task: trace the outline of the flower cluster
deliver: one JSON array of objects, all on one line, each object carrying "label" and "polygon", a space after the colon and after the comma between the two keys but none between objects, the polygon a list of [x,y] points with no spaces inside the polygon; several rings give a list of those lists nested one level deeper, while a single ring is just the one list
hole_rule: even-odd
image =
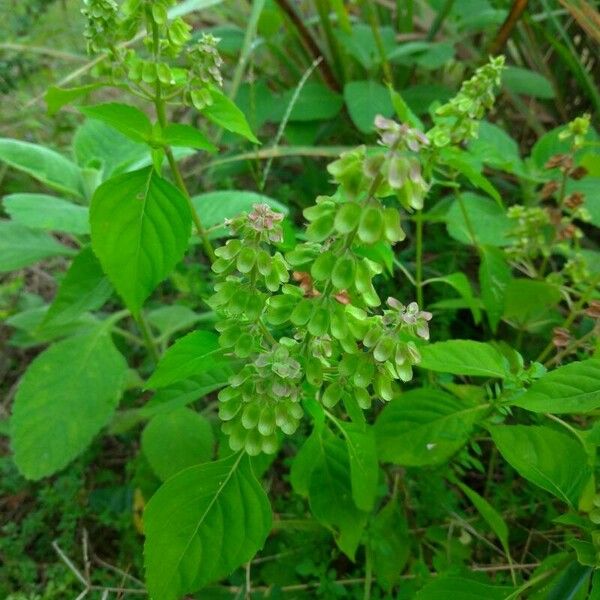
[{"label": "flower cluster", "polygon": [[110,48],[113,46],[118,25],[118,17],[119,7],[115,0],[84,0],[84,7],[81,11],[86,19],[86,23],[84,31],[84,36],[87,41],[88,52],[92,53],[102,51]]},{"label": "flower cluster", "polygon": [[421,132],[378,117],[381,151],[369,157],[363,147],[344,154],[327,169],[340,186],[334,195],[318,197],[315,204],[303,211],[307,221],[306,240],[284,255],[273,247],[282,241],[281,216],[265,205],[256,205],[250,214],[237,217],[227,223],[236,237],[217,250],[213,270],[220,276],[211,303],[222,319],[217,323],[222,349],[246,362],[220,394],[220,414],[232,448],[251,452],[275,452],[278,432],[289,434],[295,430],[303,414],[300,401],[305,393],[319,400],[326,409],[333,409],[341,402],[348,414],[356,416],[370,407],[374,399],[389,401],[396,393],[397,382],[411,380],[413,367],[420,359],[418,344],[428,339],[428,324],[432,314],[420,310],[414,301],[406,306],[391,297],[383,310],[373,280],[382,270],[381,265],[365,256],[364,249],[379,244],[392,245],[405,238],[396,196],[410,209],[420,206],[427,186],[421,177],[419,153],[429,142]]},{"label": "flower cluster", "polygon": [[427,133],[428,137],[436,147],[443,147],[452,144],[459,144],[477,135],[479,122],[487,111],[493,106],[495,99],[495,88],[500,84],[501,74],[504,67],[504,56],[498,56],[490,59],[488,63],[478,69],[472,78],[463,83],[458,94],[447,103],[438,108],[436,112],[436,125]]}]

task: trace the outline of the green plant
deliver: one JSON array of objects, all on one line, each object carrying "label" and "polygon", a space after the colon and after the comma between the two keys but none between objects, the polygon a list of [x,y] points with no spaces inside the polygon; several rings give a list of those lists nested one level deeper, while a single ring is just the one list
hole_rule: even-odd
[{"label": "green plant", "polygon": [[[134,440],[141,422],[141,454],[131,467],[137,498],[149,498],[143,514],[145,582],[151,598],[169,600],[199,591],[245,567],[247,581],[231,580],[236,592],[252,593],[249,574],[255,554],[266,545],[278,553],[299,551],[285,527],[322,527],[333,535],[337,549],[311,564],[309,553],[290,570],[318,578],[321,596],[342,595],[333,573],[344,559],[356,563],[362,598],[394,596],[406,568],[414,580],[409,597],[570,597],[598,591],[598,500],[594,479],[600,387],[596,252],[586,228],[598,225],[598,214],[578,186],[597,176],[597,136],[584,116],[540,139],[526,163],[502,131],[482,119],[492,110],[505,59],[491,58],[447,102],[433,107],[428,128],[393,88],[386,92],[398,120],[378,115],[373,124],[378,143],[345,151],[326,168],[336,189],[302,210],[307,226],[295,227],[285,219],[286,206],[247,192],[221,208],[222,196],[191,196],[179,162],[186,148],[216,152],[210,133],[168,118],[171,107],[193,113],[252,142],[258,142],[240,109],[225,95],[216,38],[205,33],[194,41],[184,20],[170,17],[171,2],[87,0],[85,36],[90,52],[101,53],[94,83],[71,89],[51,88],[46,100],[53,111],[106,87],[129,93],[138,105],[112,102],[77,107],[89,120],[76,136],[77,164],[50,149],[10,139],[0,139],[0,159],[69,199],[31,193],[10,195],[2,201],[12,219],[0,221],[0,267],[9,273],[45,258],[71,261],[49,306],[31,307],[11,317],[24,346],[49,344],[28,366],[16,390],[10,421],[10,440],[16,466],[34,481],[58,473],[82,453],[102,430]],[[531,543],[517,538],[501,508],[514,506],[516,474],[531,484],[518,497],[549,508],[540,523],[559,527],[559,553],[535,547],[536,571],[524,580],[517,549],[526,557]],[[486,580],[472,567],[490,545],[509,575]],[[439,273],[425,263],[429,235],[441,220],[450,236],[443,235]],[[289,490],[268,495],[260,478],[271,467]],[[437,283],[456,291],[460,297],[428,302]],[[496,173],[509,173],[512,197],[524,202],[506,210],[502,199],[509,184]],[[456,308],[468,323],[457,336],[450,331]],[[204,309],[202,315],[170,300],[175,294]],[[284,552],[268,537],[273,528],[284,530]],[[467,275],[473,260],[481,294],[475,295]],[[474,519],[491,532],[492,542],[469,524]],[[323,539],[307,535],[309,547],[323,548]],[[85,592],[102,589],[83,577]],[[568,330],[576,325],[582,335],[571,341]],[[395,263],[406,281],[392,280]],[[408,233],[410,260],[401,254]],[[562,327],[548,343],[548,327]],[[559,306],[563,299],[567,314],[561,324]],[[216,237],[231,238],[214,250]],[[279,515],[273,521],[270,497]]]}]

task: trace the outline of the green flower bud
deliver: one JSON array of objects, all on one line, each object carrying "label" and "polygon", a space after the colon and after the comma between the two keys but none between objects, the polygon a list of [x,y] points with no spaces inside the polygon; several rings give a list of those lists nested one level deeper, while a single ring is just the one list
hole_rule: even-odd
[{"label": "green flower bud", "polygon": [[351,287],[355,279],[356,267],[356,262],[353,255],[350,253],[346,253],[338,258],[331,272],[331,280],[334,286],[338,289],[347,289]]},{"label": "green flower bud", "polygon": [[254,338],[250,334],[246,333],[238,337],[235,343],[234,351],[237,356],[243,358],[247,357],[251,354],[254,349]]},{"label": "green flower bud", "polygon": [[374,349],[373,354],[374,358],[379,362],[385,362],[391,357],[394,352],[395,348],[395,343],[393,339],[388,336],[383,336],[378,342]]},{"label": "green flower bud", "polygon": [[330,250],[322,254],[316,259],[311,268],[311,276],[317,281],[327,280],[331,277],[333,268],[336,260],[335,255]]},{"label": "green flower bud", "polygon": [[320,242],[326,239],[332,234],[334,227],[334,216],[331,214],[327,214],[312,222],[306,229],[306,238],[311,241]]},{"label": "green flower bud", "polygon": [[357,364],[357,368],[354,374],[353,379],[354,384],[359,388],[365,388],[373,382],[374,375],[375,369],[373,364],[367,357],[363,357]]},{"label": "green flower bud", "polygon": [[367,411],[371,406],[371,397],[366,388],[358,387],[354,389],[354,397],[360,408]]},{"label": "green flower bud", "polygon": [[354,230],[358,226],[362,212],[362,210],[359,204],[353,202],[349,202],[340,206],[335,216],[334,225],[335,229],[341,234],[347,234]]},{"label": "green flower bud", "polygon": [[322,401],[323,405],[327,408],[331,408],[335,406],[340,400],[342,395],[343,389],[339,382],[333,382],[327,387],[323,393],[322,397]]},{"label": "green flower bud", "polygon": [[400,219],[400,215],[399,211],[393,208],[385,208],[383,213],[384,231],[386,239],[391,243],[395,243],[405,239],[406,235],[402,229]]},{"label": "green flower bud", "polygon": [[293,324],[297,326],[301,326],[306,324],[310,319],[314,309],[314,303],[307,299],[302,299],[295,307],[290,315],[290,319]]},{"label": "green flower bud", "polygon": [[371,205],[365,208],[362,213],[358,230],[358,236],[360,240],[367,244],[374,244],[382,238],[384,229],[383,217],[379,207]]},{"label": "green flower bud", "polygon": [[236,263],[237,269],[242,273],[247,273],[251,271],[255,264],[257,259],[257,253],[254,248],[249,246],[244,246],[240,251],[237,256]]},{"label": "green flower bud", "polygon": [[312,385],[316,387],[321,387],[323,380],[323,366],[320,360],[317,358],[311,356],[306,359],[305,368],[306,377],[308,382]]},{"label": "green flower bud", "polygon": [[325,307],[319,306],[313,313],[308,323],[308,330],[311,335],[316,336],[321,336],[328,332],[330,323],[329,312]]}]

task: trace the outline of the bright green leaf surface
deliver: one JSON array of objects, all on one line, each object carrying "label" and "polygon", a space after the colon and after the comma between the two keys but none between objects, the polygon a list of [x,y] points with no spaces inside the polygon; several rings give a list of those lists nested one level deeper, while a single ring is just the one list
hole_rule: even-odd
[{"label": "bright green leaf surface", "polygon": [[59,471],[86,449],[93,438],[109,421],[118,403],[127,366],[122,356],[115,348],[104,326],[98,326],[81,335],[58,342],[36,357],[30,365],[20,383],[15,399],[11,420],[11,440],[15,461],[21,472],[29,479],[39,479]]},{"label": "bright green leaf surface", "polygon": [[191,216],[185,198],[173,185],[156,174],[152,167],[111,178],[98,188],[92,200],[90,220],[92,231],[92,246],[104,270],[120,295],[133,313],[138,313],[144,301],[161,281],[165,279],[183,256],[187,248],[191,225]]},{"label": "bright green leaf surface", "polygon": [[144,551],[148,590],[152,598],[163,600],[176,600],[186,593],[198,590],[207,584],[222,579],[239,566],[252,558],[263,545],[271,527],[271,510],[266,494],[252,472],[248,457],[238,454],[216,462],[207,463],[185,469],[166,481],[150,500],[144,512],[144,527],[146,538]]},{"label": "bright green leaf surface", "polygon": [[112,102],[90,106],[84,106],[78,107],[81,112],[88,117],[94,119],[99,120],[114,128],[127,137],[137,142],[142,142],[146,141],[151,137],[152,129],[152,124],[147,116],[140,110],[132,106],[125,104]]}]

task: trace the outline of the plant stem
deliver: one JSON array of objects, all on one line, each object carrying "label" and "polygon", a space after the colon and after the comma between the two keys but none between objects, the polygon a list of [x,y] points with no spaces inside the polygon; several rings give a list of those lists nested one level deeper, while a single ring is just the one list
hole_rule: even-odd
[{"label": "plant stem", "polygon": [[421,212],[419,211],[415,214],[416,236],[416,245],[415,268],[415,281],[417,300],[417,304],[421,309],[423,306],[423,221]]},{"label": "plant stem", "polygon": [[369,548],[367,545],[365,554],[366,560],[365,571],[364,592],[363,596],[364,600],[370,600],[371,596],[372,578],[372,564],[371,553]]},{"label": "plant stem", "polygon": [[142,312],[141,311],[135,319],[138,326],[147,349],[154,363],[158,363],[160,356],[158,349],[147,322]]},{"label": "plant stem", "polygon": [[[177,186],[185,198],[193,221],[201,239],[205,253],[212,264],[216,260],[216,256],[210,240],[194,205],[170,146],[165,145],[164,150],[168,163]],[[167,121],[165,101],[162,96],[162,88],[160,80],[157,78],[155,86],[155,93],[154,102],[159,123],[162,129],[167,125]],[[160,44],[158,27],[154,20],[150,19],[152,24],[153,42],[153,52],[156,63],[160,56]]]}]

